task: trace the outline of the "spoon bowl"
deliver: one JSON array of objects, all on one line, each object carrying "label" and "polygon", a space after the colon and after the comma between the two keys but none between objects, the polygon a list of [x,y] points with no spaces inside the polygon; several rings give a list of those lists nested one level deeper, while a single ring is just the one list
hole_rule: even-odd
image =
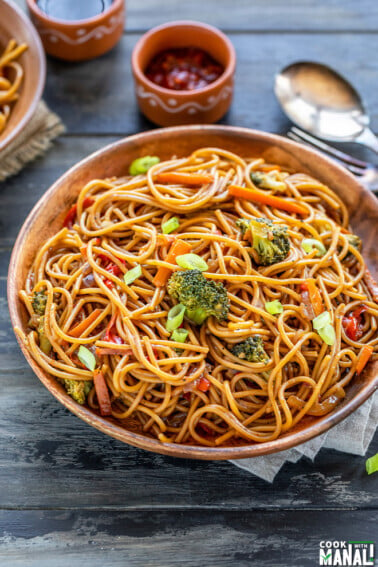
[{"label": "spoon bowl", "polygon": [[378,152],[378,141],[369,127],[370,120],[360,96],[354,87],[343,77],[331,68],[323,64],[303,61],[291,64],[284,68],[275,78],[275,93],[285,114],[299,127],[322,139],[338,142],[356,142],[365,145]]}]

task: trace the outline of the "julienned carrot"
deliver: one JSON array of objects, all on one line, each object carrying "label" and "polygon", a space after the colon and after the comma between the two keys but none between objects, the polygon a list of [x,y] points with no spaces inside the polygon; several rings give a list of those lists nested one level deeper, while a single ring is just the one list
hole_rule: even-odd
[{"label": "julienned carrot", "polygon": [[369,291],[373,298],[374,302],[378,302],[378,285],[371,274],[368,268],[366,267],[365,266],[364,280]]},{"label": "julienned carrot", "polygon": [[307,286],[308,291],[311,304],[313,308],[315,316],[320,315],[324,310],[323,304],[322,300],[321,295],[313,279],[307,279],[305,282]]},{"label": "julienned carrot", "polygon": [[356,366],[356,373],[359,375],[362,371],[366,365],[370,358],[374,350],[373,346],[369,345],[367,345],[362,348],[361,353]]},{"label": "julienned carrot", "polygon": [[261,164],[258,166],[258,170],[265,171],[263,172],[277,171],[281,171],[281,167],[279,165],[269,164]]},{"label": "julienned carrot", "polygon": [[155,180],[158,183],[180,183],[186,185],[199,186],[205,184],[211,183],[214,179],[213,175],[204,174],[172,172],[163,172],[156,175]]},{"label": "julienned carrot", "polygon": [[294,213],[301,215],[305,215],[309,212],[304,206],[299,204],[270,194],[265,191],[234,185],[230,185],[228,188],[230,194],[236,197],[256,202]]},{"label": "julienned carrot", "polygon": [[111,408],[111,404],[108,390],[104,376],[102,372],[98,370],[94,370],[94,384],[101,415],[104,416],[108,416],[112,414]]},{"label": "julienned carrot", "polygon": [[89,316],[74,327],[69,333],[70,336],[75,337],[80,337],[85,330],[90,326],[101,313],[101,309],[95,309]]},{"label": "julienned carrot", "polygon": [[[186,254],[190,252],[192,248],[190,244],[182,240],[176,240],[172,245],[168,254],[165,259],[166,262],[171,263],[175,263],[176,257],[180,255]],[[154,278],[153,282],[155,286],[160,287],[164,286],[166,282],[172,271],[168,268],[164,267],[160,267],[157,272]]]}]

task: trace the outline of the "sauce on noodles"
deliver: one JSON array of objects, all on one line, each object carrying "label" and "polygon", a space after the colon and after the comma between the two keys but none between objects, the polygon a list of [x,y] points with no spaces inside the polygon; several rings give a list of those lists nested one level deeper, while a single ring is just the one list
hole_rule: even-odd
[{"label": "sauce on noodles", "polygon": [[[27,332],[16,329],[41,367],[59,380],[76,400],[164,442],[191,443],[212,446],[246,442],[265,442],[278,438],[308,416],[320,416],[332,411],[343,398],[349,384],[376,355],[378,305],[375,284],[366,269],[358,238],[349,231],[348,211],[336,193],[318,181],[302,173],[291,173],[260,158],[245,158],[218,148],[200,148],[188,157],[161,162],[147,156],[132,166],[136,176],[91,181],[83,187],[75,204],[68,212],[61,229],[39,249],[20,295],[31,318]],[[207,295],[200,316],[179,283]]]},{"label": "sauce on noodles", "polygon": [[0,58],[0,134],[5,128],[11,113],[12,104],[18,99],[20,87],[23,79],[24,73],[22,66],[17,60],[22,53],[28,48],[27,44],[23,44],[17,45],[16,40],[11,39]]}]

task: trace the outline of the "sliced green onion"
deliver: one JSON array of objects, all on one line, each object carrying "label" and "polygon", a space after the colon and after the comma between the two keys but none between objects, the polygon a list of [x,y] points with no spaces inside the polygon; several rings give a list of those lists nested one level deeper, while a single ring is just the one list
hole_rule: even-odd
[{"label": "sliced green onion", "polygon": [[317,330],[318,334],[327,345],[332,346],[335,342],[336,338],[335,331],[333,325],[329,324],[328,324],[323,327]]},{"label": "sliced green onion", "polygon": [[325,311],[313,319],[312,324],[313,322],[313,327],[316,331],[322,328],[331,323],[331,319],[330,315],[328,311]]},{"label": "sliced green onion", "polygon": [[183,343],[185,342],[187,337],[189,333],[189,331],[185,329],[175,329],[172,334],[171,336],[171,340],[176,342]]},{"label": "sliced green onion", "polygon": [[316,256],[320,257],[325,255],[327,250],[326,249],[322,242],[318,240],[310,238],[306,239],[303,239],[301,245],[303,250],[308,254],[312,252],[314,248],[318,250]]},{"label": "sliced green onion", "polygon": [[124,277],[124,281],[126,285],[130,285],[132,283],[142,275],[142,269],[140,264],[138,264],[138,265],[125,273]]},{"label": "sliced green onion", "polygon": [[79,348],[78,353],[78,357],[81,363],[85,365],[89,370],[94,371],[96,366],[96,359],[92,352],[88,349],[82,345]]},{"label": "sliced green onion", "polygon": [[129,171],[130,175],[134,176],[145,173],[154,165],[158,164],[161,160],[156,156],[145,156],[134,160],[129,167]]},{"label": "sliced green onion", "polygon": [[173,217],[168,220],[168,221],[163,224],[162,223],[162,228],[163,234],[168,234],[172,232],[178,228],[179,226],[179,220],[177,217]]},{"label": "sliced green onion", "polygon": [[183,304],[179,304],[172,307],[168,313],[166,327],[167,331],[171,332],[178,328],[182,324],[184,317],[186,308]]},{"label": "sliced green onion", "polygon": [[279,314],[283,312],[283,306],[279,300],[273,300],[273,301],[265,303],[265,308],[268,313],[272,315]]},{"label": "sliced green onion", "polygon": [[369,475],[375,473],[373,472],[378,472],[378,453],[376,454],[368,459],[367,458],[366,465],[366,470]]},{"label": "sliced green onion", "polygon": [[207,271],[208,267],[207,263],[203,259],[203,258],[194,253],[190,253],[182,255],[176,257],[176,264],[185,269],[190,269],[188,270],[196,269],[202,271]]}]

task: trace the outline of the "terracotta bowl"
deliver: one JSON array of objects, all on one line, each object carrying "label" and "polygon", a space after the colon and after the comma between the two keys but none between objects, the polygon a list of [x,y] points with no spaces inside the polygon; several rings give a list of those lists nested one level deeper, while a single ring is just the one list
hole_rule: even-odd
[{"label": "terracotta bowl", "polygon": [[30,21],[22,11],[14,4],[5,0],[0,0],[0,54],[4,50],[9,40],[13,38],[19,43],[27,43],[29,47],[18,59],[24,70],[25,74],[19,93],[19,99],[13,106],[9,120],[4,130],[0,135],[0,151],[18,135],[28,122],[34,113],[38,103],[41,98],[45,82],[46,69],[45,62],[45,56],[41,42],[37,33]]},{"label": "terracotta bowl", "polygon": [[[41,37],[45,50],[48,54],[61,59],[71,61],[77,61],[88,60],[100,56],[112,49],[122,36],[125,22],[125,0],[114,0],[110,7],[101,14],[88,19],[73,21],[65,21],[51,18],[39,8],[35,0],[26,0],[30,15]],[[81,3],[86,0],[76,0]]]},{"label": "terracotta bowl", "polygon": [[[351,174],[325,157],[311,150],[279,136],[241,128],[209,125],[160,129],[132,136],[112,144],[93,154],[65,173],[43,196],[28,216],[18,236],[11,258],[8,281],[8,299],[12,325],[25,329],[28,318],[25,310],[18,298],[18,292],[23,286],[27,272],[38,249],[49,237],[60,229],[67,210],[76,198],[84,184],[96,177],[122,176],[127,173],[130,162],[136,158],[145,155],[158,155],[163,159],[168,159],[174,154],[181,157],[202,146],[216,146],[247,156],[262,156],[267,160],[310,174],[331,187],[343,198],[351,214],[351,225],[364,240],[364,255],[371,270],[377,277],[378,267],[376,243],[378,239],[378,201],[361,186]],[[215,448],[173,444],[163,444],[136,429],[135,421],[131,420],[121,424],[111,419],[102,418],[91,409],[79,405],[69,397],[55,379],[41,369],[20,341],[20,346],[29,364],[41,381],[60,402],[87,423],[107,434],[129,444],[159,453],[180,457],[206,459],[233,459],[263,455],[291,448],[323,433],[349,415],[371,396],[378,387],[378,363],[370,363],[366,369],[347,389],[347,396],[333,412],[321,418],[309,417],[288,433],[274,441],[260,444],[251,444],[241,441],[239,446],[219,447]]]},{"label": "terracotta bowl", "polygon": [[[156,124],[163,126],[171,126],[180,124],[201,123],[212,123],[218,121],[227,111],[232,101],[236,57],[234,47],[228,38],[219,30],[211,26],[199,22],[189,21],[176,21],[156,27],[142,36],[137,43],[133,51],[131,61],[135,84],[136,97],[141,111],[149,119]],[[224,67],[224,71],[218,79],[206,87],[196,90],[177,91],[161,87],[152,82],[145,76],[144,72],[149,63],[158,53],[167,49],[181,47],[199,47],[208,53]]]}]

